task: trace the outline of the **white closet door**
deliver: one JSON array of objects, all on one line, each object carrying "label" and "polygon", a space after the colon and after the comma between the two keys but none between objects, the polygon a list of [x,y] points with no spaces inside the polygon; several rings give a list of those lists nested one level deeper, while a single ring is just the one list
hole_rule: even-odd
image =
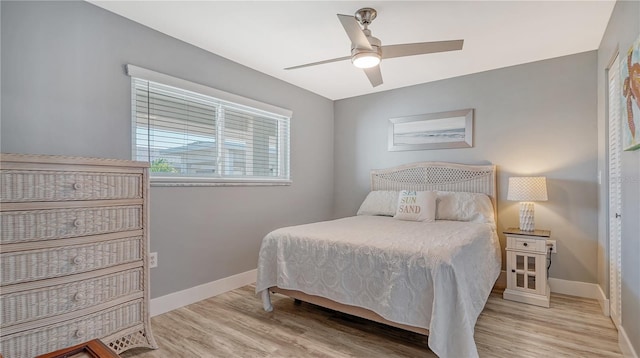
[{"label": "white closet door", "polygon": [[621,99],[619,60],[617,55],[609,70],[609,104],[608,109],[609,127],[609,162],[608,171],[609,193],[609,226],[608,224],[610,273],[609,283],[610,303],[610,314],[616,326],[621,326],[621,278],[622,274],[621,255],[622,199],[621,186],[622,182],[621,171],[621,155],[622,151],[621,134],[621,117],[620,113]]}]

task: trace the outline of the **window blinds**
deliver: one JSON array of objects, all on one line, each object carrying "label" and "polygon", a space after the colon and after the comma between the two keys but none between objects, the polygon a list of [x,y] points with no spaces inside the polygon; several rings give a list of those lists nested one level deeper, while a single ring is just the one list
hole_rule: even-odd
[{"label": "window blinds", "polygon": [[251,181],[289,181],[289,150],[290,120],[288,116],[217,98],[170,85],[132,76],[133,159],[150,162],[152,178],[177,181],[181,179],[203,181],[207,180],[236,182]]}]

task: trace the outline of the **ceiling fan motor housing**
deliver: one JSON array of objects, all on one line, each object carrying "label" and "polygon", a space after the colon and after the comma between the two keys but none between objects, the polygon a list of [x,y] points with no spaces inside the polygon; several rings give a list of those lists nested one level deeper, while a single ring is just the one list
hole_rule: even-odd
[{"label": "ceiling fan motor housing", "polygon": [[351,48],[351,52],[352,56],[361,53],[365,52],[370,53],[376,53],[381,56],[381,46],[382,48],[381,42],[378,38],[371,36],[371,30],[365,29],[361,31],[363,31],[373,50],[363,49],[359,48],[354,44],[352,42]]},{"label": "ceiling fan motor housing", "polygon": [[358,67],[362,67],[355,63],[359,58],[364,57],[376,57],[378,61],[374,61],[375,64],[379,63],[381,58],[381,42],[378,38],[371,36],[371,31],[367,29],[362,29],[365,35],[370,44],[372,49],[359,48],[354,44],[352,43],[351,53],[351,57],[352,63]]}]

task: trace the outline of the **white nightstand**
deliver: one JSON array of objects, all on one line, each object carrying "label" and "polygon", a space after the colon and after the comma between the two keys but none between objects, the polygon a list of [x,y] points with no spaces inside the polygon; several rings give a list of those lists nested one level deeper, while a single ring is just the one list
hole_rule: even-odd
[{"label": "white nightstand", "polygon": [[550,238],[550,231],[546,230],[522,231],[517,228],[509,228],[504,233],[506,237],[507,277],[507,287],[503,294],[502,298],[540,306],[549,307],[550,295],[550,290],[547,281],[546,265],[547,251],[546,241]]}]

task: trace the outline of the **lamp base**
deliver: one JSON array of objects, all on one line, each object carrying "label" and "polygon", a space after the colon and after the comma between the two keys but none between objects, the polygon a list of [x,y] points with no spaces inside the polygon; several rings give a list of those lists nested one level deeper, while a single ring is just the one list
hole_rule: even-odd
[{"label": "lamp base", "polygon": [[519,222],[520,220],[519,229],[522,231],[535,231],[534,216],[534,202],[520,202]]}]

